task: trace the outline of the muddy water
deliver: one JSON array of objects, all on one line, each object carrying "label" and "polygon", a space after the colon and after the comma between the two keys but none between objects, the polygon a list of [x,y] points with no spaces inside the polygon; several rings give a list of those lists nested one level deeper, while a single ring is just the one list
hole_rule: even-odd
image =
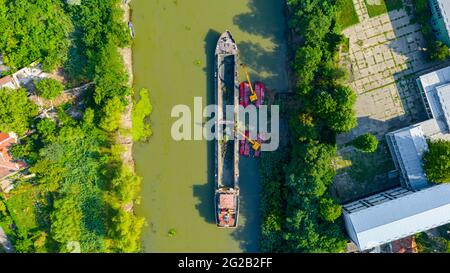
[{"label": "muddy water", "polygon": [[[239,228],[232,230],[217,229],[214,223],[213,182],[213,144],[205,141],[174,141],[171,136],[171,127],[175,119],[170,116],[173,105],[184,104],[192,107],[196,96],[203,98],[203,105],[213,102],[214,87],[213,70],[215,45],[220,33],[227,29],[231,31],[238,44],[241,61],[246,63],[250,69],[252,80],[263,80],[270,89],[283,90],[287,88],[286,61],[286,46],[284,41],[285,21],[283,14],[283,0],[134,0],[132,4],[133,18],[136,34],[133,57],[136,88],[147,87],[150,91],[150,96],[154,109],[152,120],[154,135],[149,143],[135,145],[134,155],[138,174],[144,177],[141,203],[137,208],[137,213],[147,218],[148,226],[144,228],[142,239],[144,250],[148,252],[257,252],[260,231],[258,194],[260,189],[260,181],[257,161],[247,158],[241,159],[241,208]],[[174,237],[167,234],[171,228],[177,233]]]}]

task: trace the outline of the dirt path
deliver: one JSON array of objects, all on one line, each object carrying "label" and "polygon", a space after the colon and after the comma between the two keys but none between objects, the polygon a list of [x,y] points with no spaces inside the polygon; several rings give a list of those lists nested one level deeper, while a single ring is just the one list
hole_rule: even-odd
[{"label": "dirt path", "polygon": [[[117,135],[117,143],[123,145],[125,149],[122,155],[122,159],[124,163],[129,166],[134,170],[134,161],[132,153],[133,141],[131,136],[132,122],[132,117],[133,101],[131,96],[127,96],[128,104],[122,116],[122,126]],[[131,46],[125,48],[119,49],[120,53],[122,56],[125,67],[128,74],[128,84],[131,88],[133,84],[133,78],[132,51]],[[122,3],[122,9],[124,10],[124,14],[123,21],[127,24],[130,19],[130,8],[128,4]]]}]

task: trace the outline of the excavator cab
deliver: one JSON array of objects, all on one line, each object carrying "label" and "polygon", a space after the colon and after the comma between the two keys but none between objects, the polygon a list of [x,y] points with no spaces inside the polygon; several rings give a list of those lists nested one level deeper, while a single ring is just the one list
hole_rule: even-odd
[{"label": "excavator cab", "polygon": [[252,147],[252,148],[254,151],[258,151],[260,149],[261,145],[259,142],[255,141],[251,141]]},{"label": "excavator cab", "polygon": [[249,97],[251,102],[253,103],[253,102],[257,101],[258,98],[256,93],[253,88],[252,83],[251,83],[249,75],[247,71],[246,66],[245,64],[241,64],[242,68],[243,68],[246,75],[247,80],[251,91],[251,93]]}]

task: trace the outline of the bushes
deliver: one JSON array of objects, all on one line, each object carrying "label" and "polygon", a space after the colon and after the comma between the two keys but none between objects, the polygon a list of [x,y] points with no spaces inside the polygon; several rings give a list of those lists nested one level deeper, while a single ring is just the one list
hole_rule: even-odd
[{"label": "bushes", "polygon": [[53,79],[49,78],[46,78],[35,82],[36,90],[38,95],[41,96],[46,99],[53,99],[60,95],[64,88],[64,86],[59,82]]},{"label": "bushes", "polygon": [[24,89],[14,90],[4,89],[0,89],[0,131],[5,132],[14,132],[21,136],[27,130],[33,118],[38,112],[37,106],[35,105],[27,99],[27,91]]},{"label": "bushes", "polygon": [[369,133],[368,133],[361,135],[353,140],[352,143],[354,147],[364,152],[371,152],[369,153],[375,152],[378,146],[378,141],[375,136]]},{"label": "bushes", "polygon": [[450,141],[440,140],[436,141],[430,142],[428,144],[428,151],[424,153],[423,158],[424,165],[424,169],[428,179],[433,182],[438,183],[450,183]]},{"label": "bushes", "polygon": [[28,1],[16,0],[0,0],[0,28],[3,32],[0,36],[0,52],[4,55],[3,62],[14,69],[18,69],[36,61],[42,63],[45,70],[49,71],[62,64],[66,60],[69,43],[69,34],[73,28],[69,17],[64,11],[62,5],[62,1],[56,0],[32,0]]}]

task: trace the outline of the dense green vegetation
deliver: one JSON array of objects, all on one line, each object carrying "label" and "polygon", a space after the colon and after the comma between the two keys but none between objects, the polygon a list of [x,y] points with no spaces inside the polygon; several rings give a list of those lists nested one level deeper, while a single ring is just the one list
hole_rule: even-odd
[{"label": "dense green vegetation", "polygon": [[423,156],[424,165],[424,169],[428,179],[433,182],[438,183],[450,183],[450,141],[440,140],[428,142],[428,150]]},{"label": "dense green vegetation", "polygon": [[339,13],[337,20],[339,24],[340,24],[342,28],[346,28],[348,27],[359,23],[359,19],[354,6],[353,0],[339,0],[337,1],[338,5]]},{"label": "dense green vegetation", "polygon": [[67,57],[67,50],[70,43],[68,37],[73,27],[69,15],[63,10],[63,2],[59,0],[32,0],[28,1],[16,0],[0,0],[0,28],[2,31],[0,37],[0,51],[3,55],[3,61],[14,70],[28,65],[33,62],[39,62],[43,64],[44,69],[48,71],[52,70],[63,63]]},{"label": "dense green vegetation", "polygon": [[416,242],[419,253],[450,253],[450,244],[449,225],[445,225],[440,227],[435,230],[438,234],[434,236],[429,236],[427,233],[423,232],[415,235]]},{"label": "dense green vegetation", "polygon": [[[0,90],[0,131],[14,131],[21,135],[30,128],[35,129],[10,150],[14,158],[26,160],[30,173],[36,175],[15,180],[15,188],[10,192],[8,201],[1,202],[6,208],[0,219],[0,223],[7,232],[18,252],[70,252],[78,244],[82,252],[135,252],[140,250],[140,233],[145,220],[134,215],[133,206],[138,199],[141,179],[134,174],[130,166],[124,165],[121,158],[123,147],[114,143],[121,124],[121,115],[127,104],[126,96],[131,94],[131,90],[127,85],[127,77],[118,48],[128,45],[129,39],[126,25],[122,23],[121,0],[83,0],[80,5],[67,5],[55,0],[35,1],[1,1],[0,13],[8,13],[8,18],[20,19],[21,24],[10,24],[0,17],[0,25],[6,26],[9,36],[0,36],[0,50],[13,70],[36,60],[42,62],[48,70],[63,64],[70,81],[78,83],[92,81],[95,85],[83,95],[82,118],[75,119],[65,112],[74,106],[69,104],[58,107],[56,119],[36,118],[38,108],[27,100],[26,90]],[[38,93],[45,98],[53,98],[62,91],[62,86],[49,79],[36,83]],[[21,43],[33,44],[26,49]]]},{"label": "dense green vegetation", "polygon": [[0,89],[0,131],[5,132],[15,132],[20,135],[26,132],[29,127],[30,122],[32,121],[35,115],[37,115],[37,106],[28,101],[27,96],[27,91],[24,89],[14,90],[4,89]]},{"label": "dense green vegetation", "polygon": [[263,214],[261,250],[267,252],[343,252],[346,244],[342,226],[341,208],[331,197],[328,191],[335,173],[331,163],[336,154],[335,138],[337,133],[347,132],[357,124],[353,109],[356,97],[353,91],[340,83],[346,78],[346,73],[337,66],[339,46],[345,41],[340,32],[341,26],[336,22],[339,11],[334,0],[292,0],[288,2],[289,15],[289,26],[304,40],[295,46],[295,58],[292,65],[297,78],[296,87],[297,94],[296,101],[297,107],[288,114],[292,138],[288,148],[271,154],[264,154],[261,161],[263,184],[261,201]]},{"label": "dense green vegetation", "polygon": [[427,44],[427,49],[428,55],[431,60],[443,61],[450,57],[450,50],[448,46],[444,44],[440,41],[437,41],[432,29],[431,22],[432,15],[429,4],[429,0],[413,0],[413,2],[415,13],[415,17],[417,21],[421,26],[421,30]]},{"label": "dense green vegetation", "polygon": [[375,152],[378,146],[378,141],[375,136],[369,133],[368,133],[361,135],[356,138],[352,141],[352,145],[356,148],[364,152]]},{"label": "dense green vegetation", "polygon": [[401,9],[403,7],[403,3],[402,0],[378,0],[379,4],[375,4],[376,0],[365,0],[365,2],[369,16],[372,17],[378,16],[385,13],[389,12],[389,11]]},{"label": "dense green vegetation", "polygon": [[36,91],[38,95],[46,99],[53,99],[60,95],[61,93],[64,89],[64,87],[60,82],[50,78],[46,78],[35,82]]}]

